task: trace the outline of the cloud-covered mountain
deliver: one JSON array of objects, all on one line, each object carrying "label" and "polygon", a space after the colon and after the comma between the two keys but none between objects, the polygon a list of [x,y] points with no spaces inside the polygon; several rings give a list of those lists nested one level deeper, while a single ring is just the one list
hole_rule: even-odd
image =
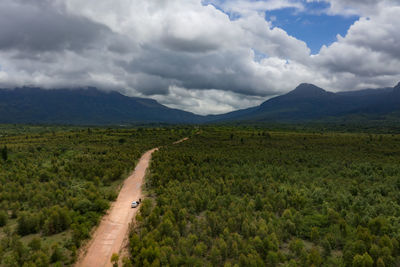
[{"label": "cloud-covered mountain", "polygon": [[400,83],[396,86],[392,88],[370,89],[336,93],[329,92],[312,84],[305,84],[301,84],[292,91],[284,95],[269,99],[258,107],[242,110],[234,116],[224,117],[226,115],[221,115],[221,120],[263,122],[291,122],[332,121],[348,121],[349,117],[360,116],[367,120],[381,116],[381,120],[388,116],[400,112]]},{"label": "cloud-covered mountain", "polygon": [[[29,85],[45,88],[74,88],[89,85],[102,89],[116,90],[123,87],[129,95],[152,98],[167,106],[203,114],[216,114],[260,104],[266,98],[286,93],[300,83],[308,81],[333,91],[389,86],[400,79],[400,32],[397,25],[400,25],[400,0],[370,0],[366,1],[346,0],[280,0],[184,0],[112,0],[59,0],[0,0],[0,87],[11,88]],[[339,17],[354,16],[354,21],[344,26],[345,31],[333,32],[331,38],[320,42],[326,45],[311,54],[309,41],[282,26],[288,17],[279,18],[271,15],[273,11],[290,14],[290,19],[304,18],[304,31],[311,34],[313,39],[321,38],[318,31],[310,31],[308,17]]]},{"label": "cloud-covered mountain", "polygon": [[38,88],[34,88],[25,87],[11,90],[4,89],[0,90],[0,123],[23,123],[46,124],[100,125],[108,125],[154,123],[195,123],[204,121],[203,117],[192,113],[166,107],[151,99],[142,98],[128,97],[116,92],[106,92],[98,90],[94,88],[68,90],[70,89],[45,90]]},{"label": "cloud-covered mountain", "polygon": [[279,123],[333,122],[353,122],[360,118],[364,120],[385,120],[389,117],[396,118],[400,123],[400,82],[396,87],[333,93],[311,84],[303,83],[287,94],[272,98],[258,106],[219,115],[202,116],[176,109],[169,108],[152,99],[129,97],[116,92],[105,92],[94,88],[82,89],[67,89],[47,90],[25,87],[12,90],[0,89],[0,123],[30,123],[92,125],[106,125],[159,123],[180,124],[233,122],[258,123],[270,122]]}]

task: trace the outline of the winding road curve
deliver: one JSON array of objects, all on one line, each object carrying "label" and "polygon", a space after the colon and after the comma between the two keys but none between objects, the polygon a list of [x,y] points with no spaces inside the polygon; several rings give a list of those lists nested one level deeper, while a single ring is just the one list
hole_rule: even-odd
[{"label": "winding road curve", "polygon": [[[155,148],[144,153],[140,159],[134,171],[124,182],[117,199],[112,205],[108,212],[102,219],[91,240],[87,246],[86,253],[81,255],[80,256],[75,266],[80,267],[97,267],[112,266],[111,261],[111,257],[113,253],[120,253],[124,248],[124,242],[128,235],[129,225],[140,208],[131,208],[131,202],[142,198],[142,186],[145,175],[150,162],[152,153],[159,148]],[[188,139],[187,137],[174,143],[177,144]]]}]

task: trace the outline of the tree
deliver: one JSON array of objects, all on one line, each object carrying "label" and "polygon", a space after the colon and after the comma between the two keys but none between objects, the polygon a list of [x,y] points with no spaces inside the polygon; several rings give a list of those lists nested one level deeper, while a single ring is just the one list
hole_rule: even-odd
[{"label": "tree", "polygon": [[8,213],[5,211],[0,211],[0,227],[2,227],[6,225],[8,220]]},{"label": "tree", "polygon": [[207,246],[202,242],[198,242],[194,248],[194,250],[193,250],[195,255],[199,257],[200,257],[204,256],[207,250]]},{"label": "tree", "polygon": [[55,245],[53,248],[53,252],[50,259],[51,263],[53,263],[57,262],[62,261],[63,257],[63,255],[61,249],[57,246],[59,245]]},{"label": "tree", "polygon": [[263,136],[264,135],[266,139],[271,139],[271,136],[269,132],[263,132]]},{"label": "tree", "polygon": [[133,267],[133,265],[131,261],[128,257],[124,256],[126,257],[123,257],[122,262],[122,266],[125,267]]},{"label": "tree", "polygon": [[35,265],[38,266],[49,266],[49,258],[44,252],[40,251],[36,253],[35,258],[36,256]]},{"label": "tree", "polygon": [[304,249],[304,243],[299,239],[293,239],[289,244],[289,248],[292,253],[297,256],[300,256],[302,252]]},{"label": "tree", "polygon": [[322,264],[323,260],[317,247],[313,247],[308,255],[307,260],[309,265],[320,266]]},{"label": "tree", "polygon": [[221,252],[216,246],[214,246],[211,248],[210,257],[211,261],[214,266],[220,266],[221,264],[222,259]]},{"label": "tree", "polygon": [[118,253],[113,253],[111,258],[111,262],[113,265],[113,267],[118,267],[119,256]]},{"label": "tree", "polygon": [[40,250],[42,246],[41,243],[41,239],[37,237],[33,238],[29,243],[28,246],[29,246],[31,250],[36,251]]},{"label": "tree", "polygon": [[331,245],[329,241],[325,238],[324,238],[321,243],[321,244],[323,248],[323,256],[326,257],[330,256],[332,248],[331,249]]},{"label": "tree", "polygon": [[255,200],[255,210],[257,211],[261,211],[263,208],[263,202],[259,194],[257,194]]},{"label": "tree", "polygon": [[45,234],[50,235],[58,233],[64,231],[69,228],[69,227],[71,223],[71,219],[69,215],[67,210],[65,208],[61,208],[57,206],[56,206],[51,209],[51,210],[49,215],[45,222],[44,226],[44,230]]},{"label": "tree", "polygon": [[17,220],[17,233],[22,236],[34,233],[37,233],[39,229],[39,218],[33,214],[24,212],[22,212]]},{"label": "tree", "polygon": [[366,252],[362,255],[358,254],[354,256],[353,261],[352,267],[372,267],[374,262],[370,255]]},{"label": "tree", "polygon": [[319,233],[319,229],[316,227],[312,227],[310,235],[310,239],[315,242],[317,242],[318,241],[320,237]]},{"label": "tree", "polygon": [[279,261],[279,258],[277,253],[273,251],[269,251],[267,255],[266,260],[268,264],[268,266],[277,266]]},{"label": "tree", "polygon": [[378,258],[377,263],[376,261],[376,266],[379,267],[385,267],[385,264],[383,259],[382,258]]},{"label": "tree", "polygon": [[8,150],[6,145],[5,145],[2,150],[2,157],[4,161],[7,161],[8,159]]}]

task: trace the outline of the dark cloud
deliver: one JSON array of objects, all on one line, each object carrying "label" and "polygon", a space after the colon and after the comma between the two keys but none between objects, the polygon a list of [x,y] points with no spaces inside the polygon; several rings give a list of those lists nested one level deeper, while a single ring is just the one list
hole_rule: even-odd
[{"label": "dark cloud", "polygon": [[30,3],[28,4],[24,1],[2,1],[0,4],[0,50],[8,50],[25,51],[35,53],[69,50],[76,51],[89,48],[97,43],[112,32],[105,26],[94,22],[82,17],[60,12],[45,1],[40,1],[36,0],[37,5]]},{"label": "dark cloud", "polygon": [[202,38],[189,40],[174,37],[170,36],[166,36],[162,39],[162,43],[166,45],[165,46],[171,50],[180,52],[199,53],[203,53],[217,50],[219,46],[218,44],[212,42],[208,42]]},{"label": "dark cloud", "polygon": [[285,7],[304,8],[301,0],[265,1],[238,0],[232,1],[217,1],[222,7],[241,15],[231,21],[227,14],[214,6],[203,4],[201,0],[114,0],[1,0],[0,8],[0,87],[30,85],[46,87],[64,87],[95,86],[106,89],[119,90],[133,96],[149,96],[171,106],[201,113],[217,113],[255,105],[271,96],[287,92],[303,81],[315,83],[328,89],[355,89],[361,86],[390,86],[400,79],[400,35],[396,27],[400,24],[399,17],[398,0],[371,0],[363,1],[325,0],[331,3],[328,13],[345,15],[357,13],[362,18],[352,26],[347,35],[321,50],[320,54],[311,56],[310,51],[305,43],[290,36],[281,28],[273,28],[263,15],[263,11]]},{"label": "dark cloud", "polygon": [[[257,73],[248,68],[248,51],[239,50],[227,50],[210,53],[196,54],[198,53],[190,54],[159,48],[161,47],[148,46],[141,51],[139,56],[127,64],[122,64],[128,73],[146,74],[146,80],[141,78],[136,80],[135,88],[145,94],[149,87],[153,88],[160,87],[158,94],[170,92],[166,89],[170,86],[179,86],[184,88],[199,89],[215,89],[234,92],[246,95],[270,96],[276,93],[272,90],[264,90],[268,85],[264,79],[257,79]],[[152,82],[155,85],[149,86]]]}]

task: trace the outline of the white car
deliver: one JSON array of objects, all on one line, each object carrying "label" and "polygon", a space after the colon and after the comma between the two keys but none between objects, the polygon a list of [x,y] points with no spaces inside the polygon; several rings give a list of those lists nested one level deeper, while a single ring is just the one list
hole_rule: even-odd
[{"label": "white car", "polygon": [[137,201],[133,201],[131,204],[131,208],[135,208],[139,206],[139,202]]}]

